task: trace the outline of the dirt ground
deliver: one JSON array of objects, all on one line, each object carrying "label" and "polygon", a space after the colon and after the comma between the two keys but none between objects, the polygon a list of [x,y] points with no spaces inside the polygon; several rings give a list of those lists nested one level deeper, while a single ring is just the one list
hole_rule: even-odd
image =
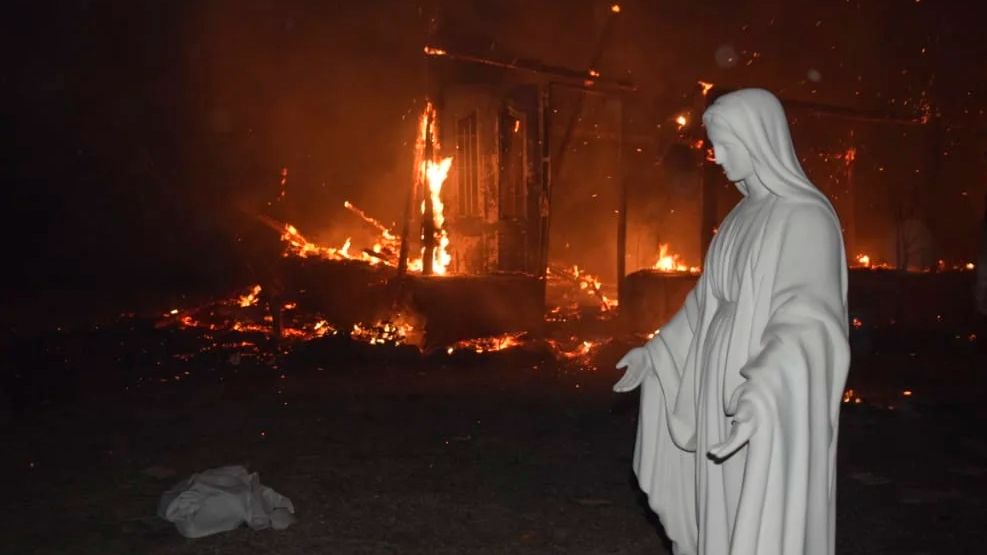
[{"label": "dirt ground", "polygon": [[[195,341],[133,321],[104,329],[7,340],[7,383],[9,411],[0,443],[5,484],[0,502],[0,544],[4,553],[276,554],[347,553],[576,553],[655,554],[671,552],[629,473],[637,413],[637,394],[617,395],[609,390],[620,374],[611,367],[628,345],[618,341],[607,342],[590,360],[558,362],[545,350],[530,347],[490,354],[421,357],[407,348],[372,347],[334,339],[318,340],[277,356],[243,356],[206,350],[191,357]],[[857,353],[850,383],[861,402],[843,405],[839,464],[838,554],[982,553],[987,517],[987,356],[959,339],[882,353]],[[189,541],[154,514],[160,494],[182,477],[207,468],[241,463],[260,473],[261,481],[294,500],[299,522],[285,531],[237,531]]]}]

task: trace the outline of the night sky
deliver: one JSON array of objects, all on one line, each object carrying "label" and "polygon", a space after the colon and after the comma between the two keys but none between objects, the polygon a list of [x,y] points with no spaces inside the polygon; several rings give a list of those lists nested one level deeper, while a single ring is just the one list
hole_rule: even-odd
[{"label": "night sky", "polygon": [[[341,201],[350,200],[386,222],[397,220],[411,165],[414,120],[424,93],[422,47],[428,39],[428,19],[437,18],[434,39],[446,47],[509,58],[519,56],[584,69],[611,4],[598,1],[413,1],[335,2],[254,0],[193,2],[68,0],[59,2],[17,1],[5,9],[7,69],[0,77],[8,97],[2,124],[10,144],[4,149],[5,247],[11,296],[53,290],[133,292],[236,286],[248,281],[250,252],[276,236],[250,218],[278,194],[281,169],[288,168],[288,199],[281,210],[319,239],[338,240],[349,224]],[[803,1],[639,1],[623,1],[620,20],[598,71],[637,82],[639,103],[649,106],[654,121],[637,122],[645,132],[669,123],[700,79],[725,87],[763,86],[786,98],[935,119],[944,133],[942,165],[923,185],[930,225],[947,256],[973,260],[985,188],[987,49],[980,26],[987,11],[976,2],[891,0]],[[931,167],[895,149],[897,129],[870,135],[869,157],[861,160],[861,178],[896,195],[896,187]],[[641,153],[657,163],[662,153]]]}]

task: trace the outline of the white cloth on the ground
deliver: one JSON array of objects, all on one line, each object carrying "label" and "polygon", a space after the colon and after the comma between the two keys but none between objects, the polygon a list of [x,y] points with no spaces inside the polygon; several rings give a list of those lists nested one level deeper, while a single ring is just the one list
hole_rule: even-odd
[{"label": "white cloth on the ground", "polygon": [[227,466],[211,469],[191,476],[163,494],[158,507],[158,515],[162,518],[175,523],[179,533],[188,538],[198,538],[235,529],[245,522],[254,530],[270,528],[283,529],[295,522],[293,505],[290,499],[261,484],[257,473],[250,473],[242,466]]}]

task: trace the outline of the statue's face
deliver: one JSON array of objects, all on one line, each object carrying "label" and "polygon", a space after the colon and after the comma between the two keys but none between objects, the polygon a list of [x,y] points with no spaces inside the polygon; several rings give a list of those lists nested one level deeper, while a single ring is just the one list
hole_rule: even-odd
[{"label": "statue's face", "polygon": [[715,163],[722,167],[727,178],[734,182],[742,181],[754,174],[753,162],[747,149],[734,134],[725,127],[713,120],[707,128],[707,134],[713,146]]}]

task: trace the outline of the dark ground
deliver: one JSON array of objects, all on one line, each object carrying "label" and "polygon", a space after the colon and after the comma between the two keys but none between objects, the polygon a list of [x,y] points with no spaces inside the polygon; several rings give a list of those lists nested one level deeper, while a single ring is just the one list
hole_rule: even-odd
[{"label": "dark ground", "polygon": [[[7,339],[7,385],[13,404],[0,444],[3,454],[0,541],[3,553],[279,554],[344,553],[664,553],[659,529],[630,476],[636,413],[636,395],[617,396],[609,389],[620,373],[609,369],[627,346],[613,341],[600,349],[591,361],[555,361],[547,351],[531,347],[492,354],[421,357],[405,348],[371,347],[333,338],[311,342],[280,356],[234,356],[220,348],[196,352],[203,345],[184,331],[154,329],[149,321],[125,320],[101,329]],[[857,353],[850,380],[862,403],[844,405],[840,442],[838,554],[980,553],[987,539],[987,436],[982,432],[987,421],[987,359],[967,337],[902,346],[891,354]],[[159,495],[178,479],[205,468],[241,463],[260,473],[262,482],[293,499],[300,521],[286,531],[237,531],[190,541],[154,515]],[[151,467],[175,471],[173,476],[155,479]]]}]

